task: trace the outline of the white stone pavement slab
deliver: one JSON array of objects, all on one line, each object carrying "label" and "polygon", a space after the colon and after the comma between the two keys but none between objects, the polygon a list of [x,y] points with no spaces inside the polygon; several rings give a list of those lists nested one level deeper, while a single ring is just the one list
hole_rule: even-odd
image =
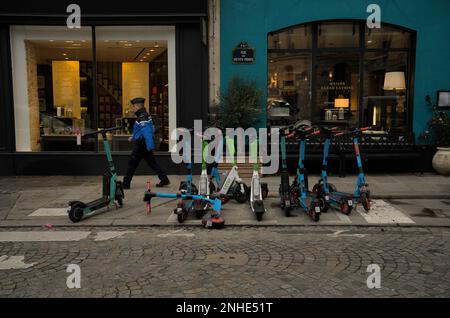
[{"label": "white stone pavement slab", "polygon": [[134,231],[103,231],[96,233],[94,240],[95,241],[105,241],[117,238],[120,238],[127,234],[131,234],[136,232]]},{"label": "white stone pavement slab", "polygon": [[399,210],[391,205],[385,201],[381,200],[373,200],[371,204],[371,209],[368,213],[359,209],[357,210],[369,224],[414,224],[414,221]]},{"label": "white stone pavement slab", "polygon": [[34,217],[58,217],[60,216],[67,217],[68,213],[67,212],[67,207],[65,208],[40,208],[31,213],[29,216]]},{"label": "white stone pavement slab", "polygon": [[45,232],[39,231],[28,231],[24,232],[15,231],[11,232],[0,232],[0,242],[54,242],[75,241],[79,241],[88,237],[91,232],[87,231],[49,231]]}]

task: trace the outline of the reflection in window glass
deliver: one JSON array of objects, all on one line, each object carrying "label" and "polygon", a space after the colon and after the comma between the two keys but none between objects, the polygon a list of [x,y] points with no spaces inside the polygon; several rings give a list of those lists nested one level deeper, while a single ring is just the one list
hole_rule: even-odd
[{"label": "reflection in window glass", "polygon": [[359,82],[359,54],[344,52],[340,53],[332,52],[324,52],[317,55],[317,66],[315,75],[317,83],[316,92],[316,105],[313,105],[313,121],[319,123],[326,125],[353,126],[357,126],[357,121]]},{"label": "reflection in window glass", "polygon": [[[409,103],[408,97],[410,84],[409,63],[413,33],[382,24],[381,29],[369,31],[363,21],[337,21],[312,23],[273,33],[268,36],[268,96],[267,103],[268,125],[290,123],[300,120],[309,120],[314,124],[343,127],[372,126],[381,131],[390,132],[409,132],[411,128],[408,121]],[[305,37],[293,48],[285,45],[289,34],[295,34],[302,30],[309,30],[316,29],[311,38]],[[360,41],[359,33],[360,27],[366,27],[364,41]],[[319,44],[317,49],[306,49],[311,41]]]},{"label": "reflection in window glass", "polygon": [[311,81],[311,53],[287,54],[269,53],[268,98],[267,103],[269,124],[272,126],[288,124],[295,122],[300,119],[311,119],[310,91]]},{"label": "reflection in window glass", "polygon": [[318,47],[323,48],[350,47],[359,47],[359,26],[358,22],[327,22],[325,23],[320,23],[318,26]]},{"label": "reflection in window glass", "polygon": [[[159,40],[146,40],[138,39],[140,34],[133,34],[133,39],[125,37],[119,39],[115,37],[108,40],[108,33],[102,34],[101,27],[97,34],[102,39],[97,41],[97,87],[99,118],[99,128],[106,128],[120,125],[123,129],[110,136],[113,151],[130,151],[133,145],[127,140],[132,135],[135,118],[130,102],[133,98],[142,97],[146,99],[145,106],[152,118],[155,128],[155,151],[168,151],[169,146],[168,87],[168,70],[167,41]],[[102,150],[101,142],[98,149]]]},{"label": "reflection in window glass", "polygon": [[[77,144],[77,135],[82,135],[91,129],[94,111],[93,106],[92,83],[82,71],[80,65],[85,64],[92,65],[92,45],[90,28],[84,28],[76,32],[69,32],[63,27],[22,27],[13,32],[13,38],[17,40],[13,47],[13,56],[15,63],[22,63],[26,65],[26,79],[20,82],[28,91],[26,113],[16,112],[16,117],[29,115],[29,129],[25,132],[29,140],[29,149],[25,149],[26,139],[22,138],[19,142],[18,149],[37,151],[94,151],[95,145],[91,142],[83,142],[81,146]],[[15,73],[15,78],[21,78],[21,73]],[[18,61],[22,53],[25,61]],[[24,88],[15,86],[14,90],[21,90]],[[20,52],[20,45],[23,45],[24,51]],[[16,104],[22,102],[15,100]]]},{"label": "reflection in window glass", "polygon": [[389,26],[384,26],[378,29],[376,28],[372,29],[366,28],[366,44],[365,44],[367,48],[381,48],[385,49],[396,48],[409,48],[410,44],[410,35],[407,31],[397,29]]},{"label": "reflection in window glass", "polygon": [[376,127],[379,130],[393,132],[403,132],[407,131],[407,118],[408,114],[407,107],[407,84],[406,80],[407,76],[408,56],[406,52],[371,52],[365,54],[364,69],[364,89],[362,110],[363,114],[364,125]]},{"label": "reflection in window glass", "polygon": [[310,49],[312,46],[312,25],[304,25],[297,27],[291,28],[284,31],[278,32],[269,36],[268,41],[268,45],[269,49]]}]

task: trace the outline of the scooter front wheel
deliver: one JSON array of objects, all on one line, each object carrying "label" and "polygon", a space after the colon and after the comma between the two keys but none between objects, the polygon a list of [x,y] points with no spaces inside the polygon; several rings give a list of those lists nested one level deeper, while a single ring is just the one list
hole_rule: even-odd
[{"label": "scooter front wheel", "polygon": [[362,193],[361,194],[360,199],[364,209],[365,209],[366,212],[369,212],[371,208],[371,206],[370,199],[368,193],[364,192]]}]

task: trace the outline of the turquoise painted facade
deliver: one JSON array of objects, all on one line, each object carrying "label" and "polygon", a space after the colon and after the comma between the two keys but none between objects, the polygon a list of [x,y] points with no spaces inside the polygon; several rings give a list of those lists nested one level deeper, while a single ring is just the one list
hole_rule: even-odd
[{"label": "turquoise painted facade", "polygon": [[[252,78],[266,91],[267,79],[267,33],[295,25],[314,21],[338,19],[359,19],[366,20],[369,15],[366,11],[368,5],[374,3],[381,7],[381,21],[405,27],[417,31],[416,59],[413,110],[413,130],[417,138],[426,128],[430,113],[425,104],[424,99],[428,93],[435,98],[437,90],[450,90],[450,0],[444,0],[331,0],[221,0],[220,14],[221,27],[221,88],[225,88],[230,78],[234,75]],[[248,42],[250,46],[256,49],[256,63],[252,65],[232,65],[232,49],[242,41]],[[265,101],[261,106],[265,109]],[[264,117],[261,123],[265,123]]]}]

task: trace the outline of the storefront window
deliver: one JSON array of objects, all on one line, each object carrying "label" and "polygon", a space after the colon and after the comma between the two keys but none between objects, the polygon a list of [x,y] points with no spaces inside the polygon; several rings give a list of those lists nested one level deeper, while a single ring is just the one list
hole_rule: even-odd
[{"label": "storefront window", "polygon": [[318,23],[318,48],[338,48],[359,47],[359,22],[326,22],[324,23]]},{"label": "storefront window", "polygon": [[311,120],[313,122],[325,125],[337,125],[352,126],[357,125],[359,84],[359,54],[348,52],[323,52],[317,54],[316,70],[315,73],[317,83],[315,93],[316,107],[313,107]]},{"label": "storefront window", "polygon": [[142,97],[146,99],[145,106],[152,118],[155,128],[155,151],[168,151],[169,130],[168,73],[168,42],[162,39],[148,40],[138,31],[125,35],[111,34],[112,29],[99,27],[96,31],[97,39],[97,87],[99,118],[99,127],[104,128],[119,126],[124,128],[111,136],[111,143],[113,151],[131,151],[132,145],[128,140],[132,133],[135,117],[130,102],[133,98]]},{"label": "storefront window", "polygon": [[80,145],[77,141],[77,135],[82,135],[92,128],[92,121],[94,112],[93,101],[90,79],[82,72],[81,65],[92,65],[92,34],[90,28],[83,28],[79,30],[70,30],[64,27],[41,27],[21,26],[12,28],[12,50],[16,131],[16,143],[18,151],[61,151],[94,150],[94,144],[87,142]]},{"label": "storefront window", "polygon": [[278,53],[269,53],[269,74],[271,74],[268,85],[268,106],[267,104],[269,125],[288,124],[295,118],[311,118],[311,53],[290,54]]},{"label": "storefront window", "polygon": [[[132,145],[128,140],[132,133],[135,115],[131,109],[130,99],[143,96],[146,100],[146,107],[153,120],[155,128],[155,151],[169,151],[169,131],[176,126],[175,89],[169,89],[175,86],[175,33],[173,27],[89,27],[72,30],[65,27],[12,26],[11,30],[12,38],[12,50],[17,151],[104,151],[100,136],[83,137],[81,144],[79,136],[102,128],[123,127],[122,130],[108,135],[113,151],[129,151]],[[92,40],[94,32],[97,40],[94,53]],[[94,66],[94,54],[97,62]]]},{"label": "storefront window", "polygon": [[362,108],[364,125],[376,127],[380,131],[407,132],[408,116],[407,90],[406,79],[408,76],[408,54],[405,52],[369,52],[365,54],[364,67],[364,80],[363,101]]},{"label": "storefront window", "polygon": [[[380,131],[391,132],[408,132],[412,129],[409,124],[412,111],[410,104],[411,62],[413,32],[383,24],[380,29],[369,30],[364,21],[327,21],[307,24],[268,34],[268,82],[267,117],[269,126],[282,125],[300,120],[310,120],[313,124],[342,127],[371,126]],[[311,37],[303,36],[294,47],[283,46],[291,34],[296,34],[299,30],[311,30]]]},{"label": "storefront window", "polygon": [[283,32],[273,34],[269,36],[268,45],[269,49],[310,49],[312,46],[312,25],[302,25],[302,26],[291,28]]}]

